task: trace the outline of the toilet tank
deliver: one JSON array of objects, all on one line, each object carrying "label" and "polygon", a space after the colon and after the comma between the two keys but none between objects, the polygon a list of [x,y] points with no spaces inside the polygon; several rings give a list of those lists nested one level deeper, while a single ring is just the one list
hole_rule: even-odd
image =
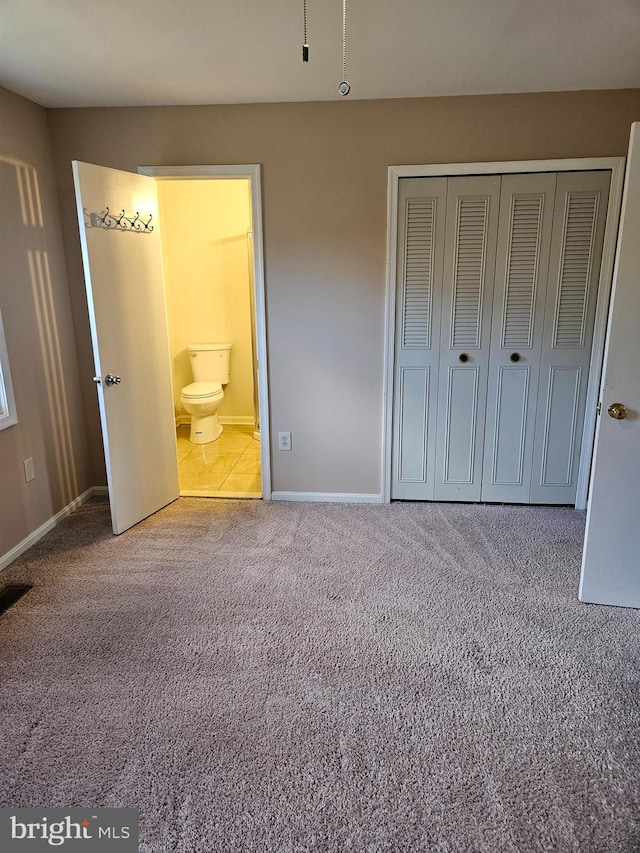
[{"label": "toilet tank", "polygon": [[229,372],[231,344],[225,343],[220,344],[212,343],[206,344],[188,344],[187,349],[190,359],[194,381],[205,381],[225,384],[229,383]]}]

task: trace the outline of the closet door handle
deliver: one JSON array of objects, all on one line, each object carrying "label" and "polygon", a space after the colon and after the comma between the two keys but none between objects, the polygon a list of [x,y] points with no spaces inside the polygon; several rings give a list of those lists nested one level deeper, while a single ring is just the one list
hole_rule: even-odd
[{"label": "closet door handle", "polygon": [[459,356],[459,361],[462,363],[467,363],[470,359],[469,355],[468,354],[463,352]]},{"label": "closet door handle", "polygon": [[510,356],[510,361],[514,363],[516,363],[520,361],[521,357],[519,353],[515,352],[513,352]]},{"label": "closet door handle", "polygon": [[624,404],[620,403],[612,403],[608,408],[608,413],[612,418],[620,420],[628,417],[628,412]]}]

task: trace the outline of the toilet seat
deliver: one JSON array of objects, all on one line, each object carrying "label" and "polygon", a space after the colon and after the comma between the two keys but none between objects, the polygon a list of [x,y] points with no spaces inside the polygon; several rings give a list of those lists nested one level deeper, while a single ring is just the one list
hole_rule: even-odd
[{"label": "toilet seat", "polygon": [[215,398],[223,395],[222,384],[215,382],[198,381],[185,386],[182,390],[182,396],[190,400],[200,400],[204,398]]}]

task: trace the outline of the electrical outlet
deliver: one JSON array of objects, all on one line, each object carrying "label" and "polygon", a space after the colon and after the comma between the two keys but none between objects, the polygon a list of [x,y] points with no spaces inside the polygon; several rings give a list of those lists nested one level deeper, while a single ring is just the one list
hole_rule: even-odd
[{"label": "electrical outlet", "polygon": [[33,459],[34,458],[30,457],[24,460],[23,465],[24,465],[25,479],[26,482],[29,482],[35,478],[35,473]]},{"label": "electrical outlet", "polygon": [[289,451],[292,449],[291,432],[279,432],[278,436],[279,440],[279,450],[284,451]]}]

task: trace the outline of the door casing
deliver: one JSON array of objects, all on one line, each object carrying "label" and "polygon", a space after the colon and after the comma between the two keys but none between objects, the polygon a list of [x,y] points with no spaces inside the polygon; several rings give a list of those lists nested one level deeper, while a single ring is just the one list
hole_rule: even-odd
[{"label": "door casing", "polygon": [[138,166],[138,173],[159,179],[208,180],[215,179],[249,179],[250,185],[252,212],[255,312],[255,324],[258,365],[258,398],[259,404],[262,494],[262,500],[271,500],[270,428],[268,390],[268,376],[264,274],[264,259],[262,213],[261,170],[258,164],[236,165],[157,166]]},{"label": "door casing", "polygon": [[388,171],[387,245],[387,262],[385,316],[385,359],[383,405],[383,448],[382,471],[383,502],[389,503],[391,499],[393,420],[393,396],[397,283],[397,224],[399,180],[403,178],[520,173],[607,170],[612,173],[599,283],[581,449],[576,498],[576,509],[585,509],[586,505],[593,451],[596,411],[600,382],[619,219],[625,168],[625,157],[524,161],[511,161],[484,163],[440,164],[408,166],[389,166]]}]

